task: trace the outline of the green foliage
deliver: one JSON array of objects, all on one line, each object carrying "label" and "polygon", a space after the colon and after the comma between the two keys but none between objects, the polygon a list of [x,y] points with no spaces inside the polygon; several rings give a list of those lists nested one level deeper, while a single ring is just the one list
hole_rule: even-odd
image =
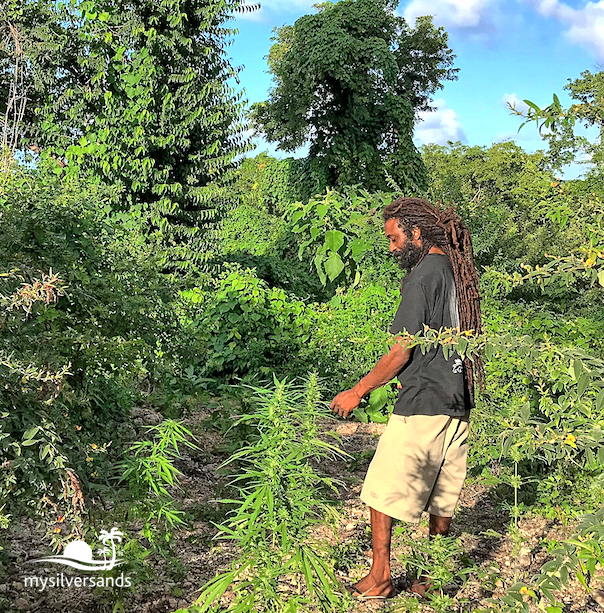
[{"label": "green foliage", "polygon": [[250,270],[243,270],[235,264],[226,269],[209,289],[184,291],[180,294],[190,305],[185,330],[197,339],[203,367],[207,375],[242,375],[248,373],[266,373],[273,369],[286,370],[291,359],[309,339],[311,320],[307,317],[306,306],[303,302],[290,298],[283,289],[270,288]]},{"label": "green foliage", "polygon": [[281,288],[290,293],[305,299],[309,298],[322,300],[330,296],[329,290],[323,287],[314,271],[309,271],[304,264],[299,262],[295,256],[298,249],[299,237],[291,233],[291,223],[286,220],[268,213],[249,204],[242,204],[227,213],[221,222],[218,231],[216,250],[217,254],[215,262],[220,266],[225,262],[237,263],[243,268],[254,268],[258,277],[267,283],[269,287]]},{"label": "green foliage", "polygon": [[[475,257],[478,267],[490,266],[509,272],[516,270],[519,263],[541,264],[544,252],[561,256],[577,249],[589,240],[584,233],[584,225],[597,211],[599,206],[591,194],[578,194],[573,186],[562,182],[546,168],[547,161],[543,152],[527,153],[514,143],[506,142],[486,147],[470,147],[458,144],[447,146],[430,145],[422,148],[423,158],[428,169],[429,181],[428,198],[433,202],[440,200],[446,205],[454,205],[472,232]],[[561,216],[566,217],[568,224],[557,223]]]},{"label": "green foliage", "polygon": [[[604,121],[604,71],[593,74],[589,70],[581,72],[581,78],[569,81],[564,88],[575,102],[567,109],[563,108],[557,95],[553,93],[553,101],[549,106],[542,108],[529,100],[524,101],[527,106],[526,110],[517,109],[513,106],[509,106],[512,113],[525,119],[519,129],[533,121],[538,126],[540,135],[549,143],[549,161],[555,169],[574,161],[578,153],[582,153],[587,157],[592,177],[601,177],[604,154],[601,131]],[[597,126],[601,132],[594,141],[575,133],[575,124],[580,121],[585,126]],[[586,163],[583,159],[578,161]]]},{"label": "green foliage", "polygon": [[288,158],[280,160],[263,153],[254,158],[244,160],[237,174],[237,179],[233,187],[233,193],[238,196],[241,202],[263,209],[271,214],[282,215],[287,204],[296,201],[307,202],[312,195],[323,192],[327,186],[326,180],[310,159],[300,159]]},{"label": "green foliage", "polygon": [[462,585],[467,580],[467,576],[476,570],[475,565],[468,560],[461,545],[456,538],[439,535],[410,542],[410,551],[399,558],[405,565],[408,581],[417,579],[430,584],[431,588],[427,595],[431,607],[437,613],[447,613],[453,610],[455,603],[461,602],[445,594],[444,588],[453,584]]},{"label": "green foliage", "polygon": [[254,207],[248,204],[242,204],[228,212],[221,222],[219,233],[223,257],[239,252],[253,256],[279,256],[282,252],[281,245],[286,239],[288,232],[288,225],[286,221],[270,214],[264,210]]},{"label": "green foliage", "polygon": [[[168,342],[174,329],[167,305],[174,291],[159,274],[157,261],[130,226],[123,224],[121,215],[112,215],[108,202],[110,196],[101,188],[85,189],[78,180],[62,180],[42,169],[38,171],[14,171],[7,177],[2,196],[3,223],[1,233],[0,264],[4,270],[19,269],[23,281],[37,277],[40,270],[54,270],[60,273],[67,290],[57,302],[38,304],[24,326],[7,318],[3,329],[9,348],[17,351],[24,363],[31,358],[41,364],[60,365],[71,361],[73,376],[68,383],[71,388],[84,387],[94,396],[105,408],[113,401],[117,405],[113,410],[122,411],[132,406],[132,400],[119,391],[135,385],[140,377],[146,377],[153,361],[157,342]],[[6,292],[17,292],[18,279],[5,280]]]},{"label": "green foliage", "polygon": [[273,75],[274,85],[268,101],[253,105],[252,118],[255,125],[271,142],[278,142],[281,149],[291,151],[310,141],[309,161],[311,172],[322,179],[322,187],[335,187],[360,183],[369,190],[386,189],[386,171],[408,192],[425,185],[425,170],[412,139],[414,121],[418,112],[426,109],[433,93],[442,87],[442,81],[456,78],[456,70],[450,68],[454,57],[447,45],[447,35],[442,28],[435,28],[428,17],[419,18],[412,30],[403,18],[395,15],[396,2],[389,0],[344,0],[317,5],[317,14],[303,16],[292,25],[277,29],[268,58],[269,71]]},{"label": "green foliage", "polygon": [[[311,528],[324,518],[329,509],[325,492],[335,488],[335,481],[316,472],[316,461],[342,453],[335,445],[319,436],[318,418],[327,416],[325,404],[321,400],[316,376],[312,376],[304,385],[275,379],[274,388],[254,387],[253,412],[240,418],[257,429],[251,442],[235,453],[225,464],[235,466],[234,484],[241,490],[241,499],[222,501],[234,505],[229,521],[221,526],[220,537],[238,543],[240,554],[229,570],[221,572],[203,587],[199,598],[188,613],[223,610],[219,599],[230,587],[235,597],[228,605],[228,611],[295,611],[309,607],[322,611],[345,611],[347,602],[336,590],[336,583],[331,565],[322,542],[312,538]],[[282,590],[285,585],[297,586],[295,590]]]},{"label": "green foliage", "polygon": [[369,246],[360,236],[365,225],[376,222],[370,219],[368,203],[370,199],[368,194],[357,194],[344,195],[328,190],[326,196],[313,198],[305,205],[294,203],[288,207],[287,214],[293,224],[292,232],[301,235],[303,239],[299,247],[298,255],[299,259],[312,259],[321,282],[325,285],[327,278],[332,282],[342,278],[356,285],[360,279],[360,273],[357,266]]},{"label": "green foliage", "polygon": [[305,369],[314,368],[321,372],[330,393],[338,391],[341,386],[351,385],[369,370],[386,349],[387,327],[394,313],[399,293],[397,289],[386,290],[376,285],[352,288],[345,292],[340,292],[328,303],[305,303],[281,289],[270,288],[251,271],[231,265],[216,281],[203,287],[182,291],[184,335],[191,340],[187,361],[204,376],[248,377],[273,370],[282,375],[296,376]]},{"label": "green foliage", "polygon": [[172,496],[168,488],[174,488],[181,473],[173,463],[180,458],[180,444],[197,450],[196,445],[191,441],[193,434],[179,422],[167,418],[156,426],[146,427],[146,433],[150,438],[136,442],[130,446],[120,467],[122,470],[121,481],[127,481],[132,498],[137,504],[135,508],[135,517],[144,517],[144,525],[140,533],[152,543],[160,533],[167,542],[171,539],[170,530],[183,523],[182,512],[174,509]]},{"label": "green foliage", "polygon": [[506,454],[513,448],[521,452],[521,456],[540,460],[546,464],[575,465],[579,463],[586,468],[594,467],[598,456],[600,464],[604,456],[604,438],[600,422],[601,409],[604,405],[604,394],[601,389],[604,378],[604,361],[590,355],[579,349],[555,346],[548,337],[538,340],[525,335],[520,338],[513,332],[491,336],[487,333],[479,337],[471,337],[452,329],[431,330],[426,328],[422,333],[409,337],[410,343],[424,351],[433,346],[441,345],[446,356],[457,350],[463,357],[473,356],[480,346],[485,360],[493,360],[506,353],[512,353],[520,359],[517,366],[532,378],[539,400],[535,405],[524,398],[517,414],[508,421],[504,418],[506,428],[503,433],[503,453]]},{"label": "green foliage", "polygon": [[327,304],[314,306],[315,315],[311,336],[300,355],[300,364],[311,365],[325,378],[326,385],[332,394],[353,386],[363,376],[367,374],[386,350],[389,336],[387,330],[395,313],[399,292],[396,288],[386,289],[377,285],[370,285],[365,287],[352,288],[345,292],[340,292]]},{"label": "green foliage", "polygon": [[[83,490],[107,488],[116,456],[121,452],[121,437],[127,413],[140,396],[140,384],[151,385],[174,368],[173,350],[182,342],[168,303],[175,293],[158,272],[158,264],[139,237],[109,205],[110,195],[103,187],[85,187],[76,179],[58,177],[44,165],[37,170],[13,168],[1,177],[0,212],[2,219],[0,234],[0,342],[0,411],[3,415],[0,454],[2,494],[7,503],[6,511],[20,512],[27,503],[53,525],[59,515],[73,519],[72,528],[78,527],[80,507],[72,508],[71,496]],[[69,530],[63,527],[55,538],[58,546]]]},{"label": "green foliage", "polygon": [[582,516],[575,534],[569,539],[565,540],[548,553],[554,558],[544,564],[536,575],[528,582],[517,582],[509,588],[504,596],[490,600],[490,607],[480,613],[498,612],[496,613],[529,613],[533,605],[538,604],[540,609],[552,613],[562,613],[566,606],[555,595],[568,584],[570,579],[574,575],[588,592],[592,590],[591,583],[593,579],[602,581],[602,577],[595,577],[595,572],[604,568],[604,508],[595,513]]},{"label": "green foliage", "polygon": [[353,416],[359,421],[365,423],[373,422],[378,423],[387,423],[393,411],[398,394],[397,379],[393,379],[389,384],[371,392],[371,393],[364,407],[362,404],[353,411]]},{"label": "green foliage", "polygon": [[66,2],[33,1],[4,3],[1,18],[14,24],[21,33],[27,63],[28,103],[23,124],[23,144],[68,164],[60,172],[91,171],[94,177],[119,188],[115,193],[117,205],[137,219],[141,230],[148,231],[149,223],[155,231],[153,238],[170,250],[169,265],[188,269],[204,259],[202,228],[229,199],[225,183],[219,183],[234,165],[234,159],[248,148],[242,121],[243,100],[228,81],[238,77],[225,55],[229,36],[235,33],[224,25],[241,4],[240,0],[194,0],[161,0],[155,3],[96,0],[70,0]]},{"label": "green foliage", "polygon": [[[604,107],[602,103],[604,91],[604,71],[593,73],[588,70],[581,72],[581,77],[574,80],[569,79],[565,88],[574,102],[568,109],[563,108],[557,95],[553,95],[552,104],[542,108],[529,100],[524,101],[527,106],[526,110],[509,107],[512,113],[525,119],[518,130],[527,124],[535,122],[543,139],[549,143],[548,160],[553,168],[560,169],[565,165],[575,161],[589,165],[588,180],[597,182],[601,186],[604,151],[601,130],[604,123]],[[575,126],[579,122],[585,127],[595,126],[601,131],[594,140],[576,133]]]}]

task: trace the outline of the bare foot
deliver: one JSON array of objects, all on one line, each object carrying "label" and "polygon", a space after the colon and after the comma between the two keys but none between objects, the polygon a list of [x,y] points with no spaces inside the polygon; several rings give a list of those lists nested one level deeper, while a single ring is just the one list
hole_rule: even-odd
[{"label": "bare foot", "polygon": [[432,584],[427,578],[422,576],[420,579],[415,579],[408,590],[408,591],[420,597],[425,598],[432,588]]}]

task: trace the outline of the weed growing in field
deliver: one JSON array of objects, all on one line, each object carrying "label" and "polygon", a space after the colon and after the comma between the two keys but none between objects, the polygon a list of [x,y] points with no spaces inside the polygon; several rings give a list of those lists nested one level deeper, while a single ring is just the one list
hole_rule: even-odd
[{"label": "weed growing in field", "polygon": [[410,552],[402,556],[401,561],[406,565],[408,580],[420,579],[430,584],[431,588],[426,594],[430,601],[430,605],[436,613],[451,613],[462,601],[445,594],[444,588],[452,584],[460,586],[467,580],[467,576],[476,570],[475,565],[465,556],[463,548],[457,538],[436,535],[431,537],[412,542]]},{"label": "weed growing in field", "polygon": [[151,542],[155,542],[160,534],[166,542],[171,540],[170,530],[183,522],[182,512],[173,508],[173,500],[168,488],[175,486],[180,473],[174,465],[174,460],[180,458],[179,444],[192,448],[197,448],[191,441],[193,434],[179,422],[168,419],[155,426],[147,427],[146,432],[152,436],[151,440],[137,441],[131,446],[125,460],[121,465],[123,472],[120,480],[128,482],[131,494],[142,507],[137,512],[143,514],[144,520],[142,535]]},{"label": "weed growing in field", "polygon": [[[529,613],[534,605],[538,605],[540,610],[550,613],[563,613],[565,605],[557,600],[555,593],[568,585],[570,578],[574,575],[588,593],[594,589],[592,584],[595,572],[604,568],[604,509],[600,509],[596,514],[583,515],[575,533],[571,538],[555,544],[548,552],[553,558],[542,566],[540,572],[531,578],[527,583],[520,581],[511,586],[501,598],[489,600],[489,608],[478,611],[476,613]],[[604,578],[599,576],[595,579],[604,583]]]},{"label": "weed growing in field", "polygon": [[309,606],[322,611],[340,611],[346,608],[347,597],[338,592],[331,562],[326,554],[326,545],[313,537],[312,528],[333,511],[326,502],[326,492],[337,485],[333,480],[319,474],[315,468],[317,462],[341,453],[336,445],[319,437],[317,418],[328,414],[321,402],[317,376],[313,376],[303,385],[285,380],[274,380],[274,388],[254,387],[253,411],[239,420],[255,427],[256,431],[250,443],[233,454],[225,464],[237,467],[232,484],[240,488],[241,496],[238,500],[222,501],[235,506],[229,521],[220,526],[219,538],[228,539],[237,543],[241,553],[230,569],[221,573],[203,587],[199,598],[187,613],[200,613],[219,610],[221,597],[231,588],[232,594],[228,610],[240,613],[251,611],[303,611]]}]

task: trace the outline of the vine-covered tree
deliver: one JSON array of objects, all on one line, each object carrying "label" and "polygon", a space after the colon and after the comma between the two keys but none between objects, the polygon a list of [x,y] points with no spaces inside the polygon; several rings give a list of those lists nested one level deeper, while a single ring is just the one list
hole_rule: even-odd
[{"label": "vine-covered tree", "polygon": [[311,168],[322,176],[324,183],[331,186],[360,183],[369,189],[381,189],[387,186],[387,172],[404,190],[424,186],[426,174],[421,158],[412,140],[414,124],[419,112],[429,108],[430,96],[442,86],[442,81],[456,79],[457,69],[451,68],[454,56],[448,47],[447,34],[443,29],[434,27],[430,17],[420,17],[412,29],[402,17],[395,15],[398,0],[343,0],[336,3],[327,2],[316,6],[318,13],[301,17],[292,25],[277,29],[268,57],[268,65],[274,84],[267,101],[252,106],[252,119],[257,130],[284,151],[292,151],[310,142],[309,160]]},{"label": "vine-covered tree", "polygon": [[201,229],[214,215],[227,195],[220,182],[247,146],[242,118],[244,100],[228,81],[237,79],[238,70],[230,65],[225,51],[232,31],[225,24],[235,11],[246,9],[242,0],[68,0],[56,3],[50,0],[11,0],[3,4],[1,19],[19,26],[28,67],[27,84],[28,103],[22,127],[22,144],[57,158],[68,167],[89,170],[105,181],[118,186],[118,202],[162,244],[170,247],[170,264],[187,267],[204,256]]}]

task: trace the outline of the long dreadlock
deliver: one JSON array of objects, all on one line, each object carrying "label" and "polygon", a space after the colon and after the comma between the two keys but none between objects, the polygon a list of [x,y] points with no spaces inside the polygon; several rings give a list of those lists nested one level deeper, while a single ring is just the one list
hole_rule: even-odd
[{"label": "long dreadlock", "polygon": [[[440,247],[448,258],[453,270],[454,275],[461,331],[472,331],[476,334],[481,334],[481,312],[479,288],[479,277],[475,267],[472,243],[470,232],[453,207],[441,209],[440,200],[436,207],[426,200],[419,198],[399,198],[385,208],[383,214],[385,220],[394,219],[410,240],[412,227],[417,227],[421,230],[422,248],[420,262],[432,246]],[[484,390],[484,371],[480,352],[471,361],[468,357],[463,362],[471,398],[474,399],[474,381],[478,382],[480,389]]]}]

